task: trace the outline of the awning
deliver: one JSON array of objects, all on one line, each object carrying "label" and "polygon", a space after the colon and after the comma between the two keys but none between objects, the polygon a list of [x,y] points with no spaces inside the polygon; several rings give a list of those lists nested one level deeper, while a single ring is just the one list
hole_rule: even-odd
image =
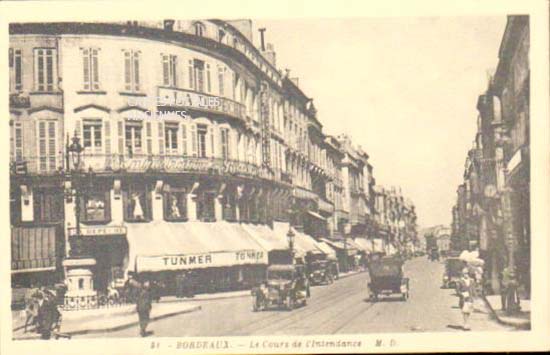
[{"label": "awning", "polygon": [[294,243],[296,249],[301,250],[306,253],[319,254],[324,254],[320,247],[317,246],[316,240],[312,237],[304,233],[298,231],[293,228],[295,235]]},{"label": "awning", "polygon": [[326,254],[328,259],[336,259],[336,254],[335,250],[326,243],[324,242],[317,242],[317,246],[322,250],[324,254]]},{"label": "awning", "polygon": [[288,241],[285,235],[273,229],[266,225],[247,224],[243,223],[239,225],[250,234],[258,244],[260,244],[264,249],[268,251],[275,250],[282,250],[288,248]]},{"label": "awning", "polygon": [[267,264],[267,251],[244,229],[240,225],[221,221],[214,223],[197,222],[175,223],[160,221],[147,223],[133,223],[127,224],[127,236],[129,244],[129,268],[139,272],[149,272],[170,270],[193,269],[253,264]]},{"label": "awning", "polygon": [[373,241],[365,238],[355,238],[354,241],[361,249],[362,250],[369,254],[373,252],[374,250]]},{"label": "awning", "polygon": [[349,243],[350,239],[346,240],[346,242],[342,241],[331,240],[327,239],[323,239],[321,240],[325,242],[332,247],[339,250],[346,250],[348,255],[352,255],[356,254],[358,250],[357,247]]},{"label": "awning", "polygon": [[315,212],[311,211],[308,210],[307,213],[311,216],[322,221],[326,221],[326,218]]}]

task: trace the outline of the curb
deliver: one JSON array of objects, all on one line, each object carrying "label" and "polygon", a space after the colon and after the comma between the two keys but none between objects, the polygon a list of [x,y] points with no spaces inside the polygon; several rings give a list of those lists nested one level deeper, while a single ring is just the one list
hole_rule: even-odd
[{"label": "curb", "polygon": [[[128,323],[124,324],[113,327],[100,329],[86,329],[63,333],[70,336],[90,334],[106,333],[118,331],[130,328],[134,326],[139,325],[139,321],[135,321]],[[178,315],[194,312],[202,309],[202,306],[195,306],[184,310],[172,312],[154,317],[150,318],[150,323],[155,321],[160,320]],[[13,340],[25,340],[36,339],[33,337],[27,337],[25,338],[17,338]]]},{"label": "curb", "polygon": [[530,330],[531,328],[531,323],[530,321],[524,324],[520,324],[512,322],[502,320],[502,319],[493,308],[492,306],[485,296],[482,297],[482,298],[485,304],[490,311],[491,313],[491,317],[495,320],[500,324],[502,325],[511,326],[520,330]]}]

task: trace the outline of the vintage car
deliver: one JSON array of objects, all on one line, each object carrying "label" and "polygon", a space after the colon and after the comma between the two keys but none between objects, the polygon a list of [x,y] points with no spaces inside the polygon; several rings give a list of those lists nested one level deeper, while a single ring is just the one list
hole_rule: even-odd
[{"label": "vintage car", "polygon": [[409,297],[409,279],[403,276],[403,261],[401,258],[393,256],[388,256],[380,259],[369,264],[369,272],[370,282],[368,283],[369,297],[372,301],[377,301],[380,295],[400,294],[403,301],[407,300]]},{"label": "vintage car", "polygon": [[327,260],[317,260],[310,264],[308,277],[311,285],[330,284],[334,282],[333,269],[331,263]]},{"label": "vintage car", "polygon": [[457,283],[460,279],[462,275],[462,269],[467,266],[466,262],[458,258],[453,257],[445,259],[445,268],[443,276],[442,284],[442,288],[456,288]]},{"label": "vintage car", "polygon": [[297,265],[290,264],[286,265],[272,265],[268,267],[266,281],[259,286],[252,289],[253,303],[253,311],[265,310],[273,306],[290,310],[294,309],[298,304],[305,305],[310,294],[309,289],[309,283],[303,271],[303,267]]}]

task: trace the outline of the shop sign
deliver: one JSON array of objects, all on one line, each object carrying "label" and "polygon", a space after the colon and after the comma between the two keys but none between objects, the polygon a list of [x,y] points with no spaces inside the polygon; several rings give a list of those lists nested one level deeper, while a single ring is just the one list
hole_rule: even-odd
[{"label": "shop sign", "polygon": [[196,253],[197,254],[177,254],[158,256],[138,256],[136,259],[136,272],[149,272],[170,270],[193,269],[197,269],[215,267],[226,267],[239,265],[258,264],[267,264],[267,253],[263,251],[249,250],[242,250],[244,251],[228,252]]},{"label": "shop sign", "polygon": [[193,108],[206,111],[227,114],[239,118],[243,118],[243,105],[237,102],[221,97],[197,93],[197,92],[178,89],[159,88],[158,95],[160,100],[159,104],[167,106]]},{"label": "shop sign", "polygon": [[508,162],[507,164],[507,168],[508,172],[510,172],[514,170],[521,162],[522,159],[521,154],[521,149],[518,149],[512,157]]},{"label": "shop sign", "polygon": [[[122,226],[101,226],[97,227],[80,227],[80,236],[96,236],[117,235],[126,235],[126,228]],[[69,228],[69,236],[76,236],[77,232],[76,228]]]}]

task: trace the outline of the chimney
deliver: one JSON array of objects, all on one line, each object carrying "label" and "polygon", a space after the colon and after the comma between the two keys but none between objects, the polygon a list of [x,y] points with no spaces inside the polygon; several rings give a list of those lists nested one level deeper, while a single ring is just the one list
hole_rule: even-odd
[{"label": "chimney", "polygon": [[276,67],[276,54],[274,50],[273,44],[269,43],[267,43],[267,47],[265,52],[263,53],[266,58],[272,65]]},{"label": "chimney", "polygon": [[264,33],[266,30],[266,28],[261,28],[257,30],[260,32],[261,47],[261,51],[264,52],[265,50],[265,42]]}]

